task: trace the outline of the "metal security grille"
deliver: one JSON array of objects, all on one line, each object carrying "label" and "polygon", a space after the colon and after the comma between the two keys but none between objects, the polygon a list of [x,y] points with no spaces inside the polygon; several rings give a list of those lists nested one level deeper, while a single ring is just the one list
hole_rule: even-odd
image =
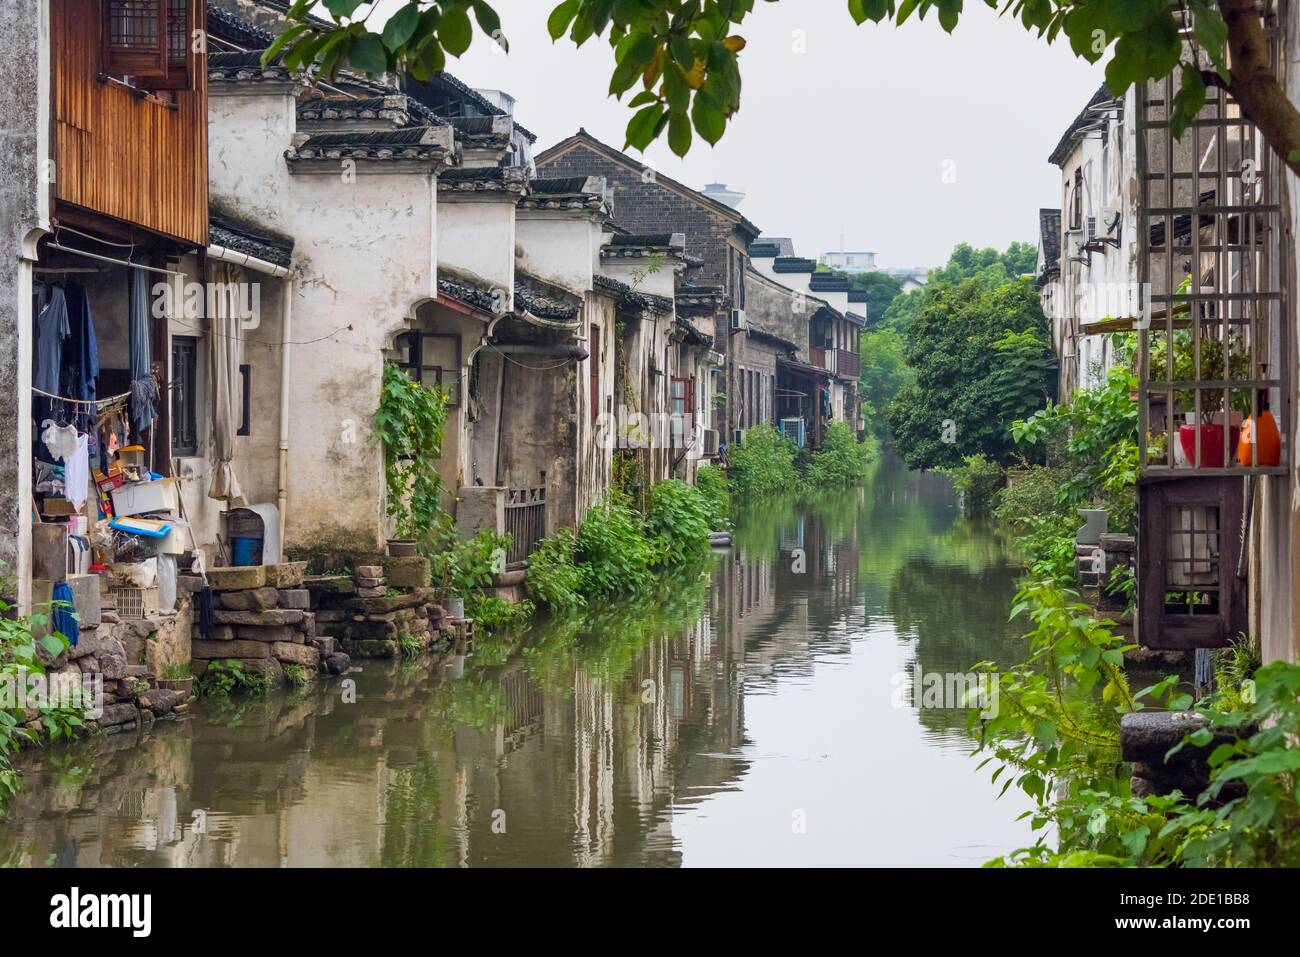
[{"label": "metal security grille", "polygon": [[522,563],[546,535],[546,488],[544,477],[540,486],[508,489],[505,510],[505,532],[512,537],[507,557],[507,564],[513,566]]},{"label": "metal security grille", "polygon": [[[1138,273],[1143,299],[1139,356],[1141,468],[1145,475],[1285,473],[1287,453],[1261,461],[1261,442],[1251,442],[1245,463],[1238,458],[1238,440],[1243,426],[1257,435],[1262,411],[1270,412],[1283,436],[1289,419],[1284,240],[1279,182],[1280,161],[1225,91],[1213,86],[1192,126],[1177,140],[1169,126],[1169,108],[1181,80],[1177,71],[1171,76],[1137,88]],[[1276,25],[1271,15],[1264,22],[1276,55]]]},{"label": "metal security grille", "polygon": [[129,49],[152,50],[159,46],[160,0],[110,0],[109,7],[110,46],[115,49]]},{"label": "metal security grille", "polygon": [[179,67],[183,69],[187,61],[189,53],[190,36],[188,11],[190,0],[168,0],[167,45],[169,67]]}]

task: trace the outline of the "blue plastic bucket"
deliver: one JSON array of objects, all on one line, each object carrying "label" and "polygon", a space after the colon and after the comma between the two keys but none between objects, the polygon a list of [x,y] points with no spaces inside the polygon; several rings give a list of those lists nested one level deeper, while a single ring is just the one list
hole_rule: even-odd
[{"label": "blue plastic bucket", "polygon": [[232,541],[232,561],[234,566],[256,566],[262,564],[263,539],[251,537],[234,537]]}]

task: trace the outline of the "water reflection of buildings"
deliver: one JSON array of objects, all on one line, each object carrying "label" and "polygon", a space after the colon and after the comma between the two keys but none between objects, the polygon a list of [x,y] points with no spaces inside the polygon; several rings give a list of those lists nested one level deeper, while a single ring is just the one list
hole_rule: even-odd
[{"label": "water reflection of buildings", "polygon": [[358,704],[342,704],[335,685],[217,713],[205,703],[193,721],[156,729],[139,748],[123,739],[103,739],[68,752],[72,766],[57,767],[51,754],[39,760],[39,777],[14,803],[11,823],[0,829],[0,862],[126,866],[513,865],[538,866],[677,865],[682,855],[673,833],[674,812],[739,785],[749,767],[745,746],[745,691],[810,671],[817,657],[847,653],[867,614],[860,577],[863,490],[818,505],[774,508],[736,550],[719,555],[707,589],[661,637],[627,641],[638,623],[630,618],[573,635],[551,648],[546,635],[530,635],[520,651],[488,665],[485,655],[452,669],[433,663],[368,667],[356,677]]}]

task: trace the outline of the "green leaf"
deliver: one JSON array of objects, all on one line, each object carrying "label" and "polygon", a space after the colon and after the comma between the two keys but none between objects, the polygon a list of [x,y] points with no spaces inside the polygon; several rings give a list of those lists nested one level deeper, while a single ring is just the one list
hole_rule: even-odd
[{"label": "green leaf", "polygon": [[725,132],[726,124],[726,118],[721,109],[708,95],[701,91],[695,97],[692,112],[692,117],[695,128],[710,145],[715,145],[722,137]]},{"label": "green leaf", "polygon": [[1034,739],[1044,746],[1049,746],[1057,741],[1057,731],[1055,726],[1052,722],[1044,720],[1040,720],[1035,723],[1034,730]]},{"label": "green leaf", "polygon": [[[471,0],[475,17],[482,31],[489,36],[499,35],[501,30],[501,19],[492,6],[483,0]],[[504,37],[500,37],[501,41],[504,42]]]},{"label": "green leaf", "polygon": [[671,149],[678,157],[684,157],[689,151],[693,136],[690,119],[684,111],[674,111],[670,114],[668,140]]},{"label": "green leaf", "polygon": [[264,52],[261,61],[263,67],[269,65],[282,50],[298,37],[312,29],[309,25],[300,23],[289,27],[277,37]]},{"label": "green leaf", "polygon": [[385,72],[388,66],[388,61],[383,42],[380,37],[372,33],[367,33],[354,39],[347,52],[348,61],[352,66],[365,73],[375,75]]},{"label": "green leaf", "polygon": [[580,7],[580,0],[565,0],[554,8],[548,18],[547,29],[553,41],[557,40],[567,32]]},{"label": "green leaf", "polygon": [[324,5],[329,12],[333,15],[336,20],[342,20],[350,18],[355,11],[361,4],[364,0],[323,0]]},{"label": "green leaf", "polygon": [[64,651],[68,643],[62,636],[48,634],[41,637],[39,641],[42,648],[52,656],[56,657]]},{"label": "green leaf", "polygon": [[1174,97],[1170,120],[1171,131],[1176,138],[1181,137],[1203,107],[1206,100],[1206,88],[1204,80],[1199,70],[1189,65],[1183,65],[1179,89]]},{"label": "green leaf", "polygon": [[637,112],[629,122],[626,134],[626,146],[632,146],[643,151],[653,141],[660,122],[667,114],[666,108],[658,103],[646,107]]},{"label": "green leaf", "polygon": [[[938,0],[939,14],[939,22],[944,31],[951,34],[957,26],[962,9],[962,0]],[[1026,10],[1030,8],[1027,3]]]},{"label": "green leaf", "polygon": [[389,50],[395,52],[411,38],[420,20],[420,9],[417,3],[412,2],[403,7],[387,21],[383,29],[382,38],[385,47]]},{"label": "green leaf", "polygon": [[472,41],[473,29],[468,15],[464,7],[444,7],[438,26],[438,37],[445,51],[453,56],[458,57],[467,51]]}]

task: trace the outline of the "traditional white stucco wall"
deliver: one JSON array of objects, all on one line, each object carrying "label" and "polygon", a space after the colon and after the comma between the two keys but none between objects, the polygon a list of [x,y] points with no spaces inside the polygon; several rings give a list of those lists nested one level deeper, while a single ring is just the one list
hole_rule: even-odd
[{"label": "traditional white stucco wall", "polygon": [[[209,117],[210,189],[214,208],[225,208],[295,237],[289,418],[290,433],[286,545],[299,547],[378,548],[385,536],[382,450],[372,436],[371,417],[377,405],[385,349],[422,303],[436,297],[438,216],[432,163],[421,169],[369,160],[333,168],[291,171],[284,156],[295,128],[296,113],[291,89],[268,90],[246,84],[225,90],[214,84]],[[278,428],[278,416],[269,408],[265,428]],[[251,467],[240,458],[236,469]]]}]

